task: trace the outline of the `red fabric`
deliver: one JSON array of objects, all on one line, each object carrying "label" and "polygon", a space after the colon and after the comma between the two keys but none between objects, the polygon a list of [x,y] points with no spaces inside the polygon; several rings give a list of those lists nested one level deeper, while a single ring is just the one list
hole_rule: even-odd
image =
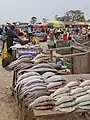
[{"label": "red fabric", "polygon": [[68,38],[66,34],[63,35],[63,40],[68,40]]}]

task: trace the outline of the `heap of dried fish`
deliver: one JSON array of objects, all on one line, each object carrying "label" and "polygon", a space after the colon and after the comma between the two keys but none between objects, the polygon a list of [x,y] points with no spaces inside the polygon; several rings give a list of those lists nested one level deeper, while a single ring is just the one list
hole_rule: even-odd
[{"label": "heap of dried fish", "polygon": [[53,72],[45,72],[42,76],[44,80],[50,77],[55,75],[55,73]]},{"label": "heap of dried fish", "polygon": [[77,81],[73,81],[69,82],[66,86],[67,87],[71,89],[71,88],[75,88],[79,86],[79,82]]},{"label": "heap of dried fish", "polygon": [[55,105],[55,101],[52,97],[48,96],[42,96],[38,98],[33,102],[29,105],[29,109],[32,109],[33,108],[37,110],[43,110],[52,109]]},{"label": "heap of dried fish", "polygon": [[43,53],[39,54],[34,58],[33,58],[32,62],[33,60],[34,62],[42,58],[44,59],[44,58],[48,56],[45,54],[41,54]]},{"label": "heap of dried fish", "polygon": [[45,80],[45,83],[48,84],[52,82],[64,82],[62,81],[66,82],[66,81],[62,76],[58,75],[53,75],[55,76],[52,76]]},{"label": "heap of dried fish", "polygon": [[19,81],[25,78],[27,78],[31,76],[40,76],[40,74],[36,72],[27,72],[29,73],[25,73],[19,77],[17,81]]},{"label": "heap of dried fish", "polygon": [[86,80],[80,84],[81,87],[90,86],[90,80]]},{"label": "heap of dried fish", "polygon": [[9,69],[7,70],[14,70],[14,68],[18,66],[20,63],[25,63],[23,62],[29,63],[33,63],[30,58],[23,58],[19,60],[18,59],[15,61],[9,64],[7,68]]}]

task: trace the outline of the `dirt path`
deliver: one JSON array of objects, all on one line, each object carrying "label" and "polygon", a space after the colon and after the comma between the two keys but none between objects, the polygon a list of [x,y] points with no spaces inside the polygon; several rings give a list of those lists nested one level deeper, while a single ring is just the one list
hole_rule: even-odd
[{"label": "dirt path", "polygon": [[0,120],[20,120],[19,114],[20,115],[16,104],[15,103],[15,102],[12,96],[11,95],[10,87],[12,82],[12,73],[10,72],[8,72],[5,70],[0,66]]}]

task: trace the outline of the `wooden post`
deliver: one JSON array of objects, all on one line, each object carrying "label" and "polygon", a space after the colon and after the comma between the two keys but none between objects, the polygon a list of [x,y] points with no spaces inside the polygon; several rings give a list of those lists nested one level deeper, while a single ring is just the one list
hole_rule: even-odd
[{"label": "wooden post", "polygon": [[53,62],[53,50],[50,50],[50,54],[51,62]]},{"label": "wooden post", "polygon": [[[74,61],[72,56],[71,58],[71,65],[72,63],[71,70],[72,74],[74,74]],[[71,54],[73,54],[74,48],[72,46],[71,50]]]},{"label": "wooden post", "polygon": [[87,60],[87,73],[89,73],[90,75],[90,52],[86,55],[88,55]]}]

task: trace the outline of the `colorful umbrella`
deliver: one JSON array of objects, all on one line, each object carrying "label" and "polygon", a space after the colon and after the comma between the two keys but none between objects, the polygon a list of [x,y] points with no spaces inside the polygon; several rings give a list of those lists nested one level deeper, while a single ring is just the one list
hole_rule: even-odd
[{"label": "colorful umbrella", "polygon": [[60,21],[54,20],[49,23],[50,24],[51,22],[51,25],[52,23],[55,28],[59,28],[65,25],[64,24],[64,23]]}]

